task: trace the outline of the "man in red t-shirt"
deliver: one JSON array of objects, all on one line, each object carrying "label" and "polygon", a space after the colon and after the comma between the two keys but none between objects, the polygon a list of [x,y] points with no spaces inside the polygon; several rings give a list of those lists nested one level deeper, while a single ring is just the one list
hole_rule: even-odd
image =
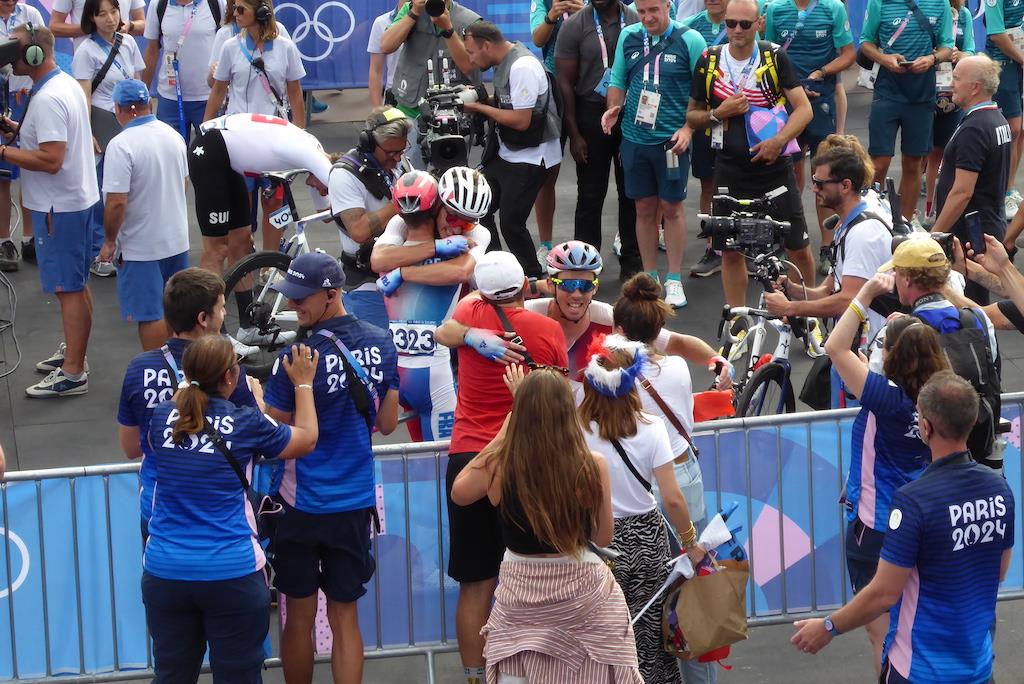
[{"label": "man in red t-shirt", "polygon": [[[459,472],[495,437],[512,407],[513,399],[503,380],[505,364],[527,359],[538,365],[566,367],[568,363],[563,332],[560,325],[550,318],[524,309],[523,290],[527,283],[522,266],[511,253],[496,251],[487,254],[476,263],[474,275],[479,291],[459,301],[452,316],[436,331],[436,342],[458,349],[458,395],[446,479],[448,499],[450,550],[448,574],[461,585],[456,617],[456,625],[460,654],[468,680],[484,681],[483,638],[479,632],[487,620],[504,550],[497,511],[486,498],[466,507],[453,504],[450,497],[452,485]],[[506,332],[498,310],[504,314],[515,334]]]}]

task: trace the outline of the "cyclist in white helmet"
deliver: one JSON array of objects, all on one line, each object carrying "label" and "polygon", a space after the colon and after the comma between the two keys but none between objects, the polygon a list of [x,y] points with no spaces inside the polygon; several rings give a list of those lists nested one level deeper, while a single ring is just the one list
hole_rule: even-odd
[{"label": "cyclist in white helmet", "polygon": [[471,278],[477,260],[485,251],[491,234],[474,222],[488,212],[491,192],[482,174],[466,167],[455,167],[445,172],[438,183],[424,171],[412,171],[399,178],[391,192],[399,214],[390,220],[385,231],[377,241],[371,256],[371,267],[381,275],[376,284],[384,296],[392,337],[399,355],[400,399],[403,408],[417,412],[420,419],[409,424],[410,435],[416,442],[449,438],[454,420],[455,391],[448,347],[435,343],[434,332],[452,313],[465,283]]}]

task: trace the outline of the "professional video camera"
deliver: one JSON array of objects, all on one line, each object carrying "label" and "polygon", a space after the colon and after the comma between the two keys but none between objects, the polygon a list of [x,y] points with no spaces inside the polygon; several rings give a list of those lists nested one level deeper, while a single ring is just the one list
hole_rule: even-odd
[{"label": "professional video camera", "polygon": [[784,241],[791,227],[789,222],[779,222],[767,215],[772,201],[788,191],[782,186],[757,199],[738,199],[725,194],[716,194],[712,200],[713,212],[717,214],[729,210],[728,216],[698,214],[701,224],[700,238],[711,238],[712,248],[718,250],[742,251],[754,255],[774,252]]},{"label": "professional video camera", "polygon": [[902,234],[894,235],[891,242],[891,247],[894,252],[900,244],[911,239],[923,239],[929,237],[939,243],[947,259],[951,264],[954,260],[954,234],[947,232],[938,232],[926,233],[919,230],[909,234]]},{"label": "professional video camera", "polygon": [[424,159],[434,173],[439,174],[452,167],[468,165],[469,138],[475,133],[473,117],[464,112],[462,105],[480,100],[480,93],[472,86],[450,83],[448,59],[444,58],[441,65],[442,76],[440,84],[435,78],[434,60],[427,60],[429,84],[426,94],[419,104],[420,143]]}]

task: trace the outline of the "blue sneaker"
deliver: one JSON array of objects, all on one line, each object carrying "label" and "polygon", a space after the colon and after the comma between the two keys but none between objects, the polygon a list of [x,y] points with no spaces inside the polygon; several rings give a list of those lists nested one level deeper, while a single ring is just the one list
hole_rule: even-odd
[{"label": "blue sneaker", "polygon": [[310,108],[312,113],[317,114],[322,113],[328,109],[329,105],[319,100],[314,96],[311,100]]},{"label": "blue sneaker", "polygon": [[39,398],[45,398],[80,395],[88,392],[88,373],[83,374],[81,380],[73,380],[63,373],[63,369],[59,368],[50,373],[40,382],[25,389],[28,397]]}]

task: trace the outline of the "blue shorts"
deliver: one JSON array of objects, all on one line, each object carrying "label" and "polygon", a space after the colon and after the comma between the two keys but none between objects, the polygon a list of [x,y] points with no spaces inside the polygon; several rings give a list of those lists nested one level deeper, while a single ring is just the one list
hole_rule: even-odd
[{"label": "blue shorts", "polygon": [[993,98],[994,102],[998,105],[1006,119],[1022,117],[1022,82],[1024,82],[1024,76],[1021,65],[1012,60],[1002,66],[998,88]]},{"label": "blue shorts", "polygon": [[[178,105],[176,99],[168,99],[157,95],[157,109],[156,113],[157,119],[169,125],[177,131],[179,119],[178,112]],[[191,128],[197,132],[204,118],[207,101],[184,101],[183,106],[185,117],[187,123],[186,132]]]},{"label": "blue shorts", "polygon": [[281,502],[286,511],[279,521],[272,545],[274,555],[272,563],[275,572],[274,585],[284,596],[303,598],[315,595],[320,588],[331,602],[353,603],[366,593],[365,585],[375,573],[376,565],[371,552],[370,528],[373,512],[366,508],[352,511],[323,514],[312,514],[301,511]]},{"label": "blue shorts", "polygon": [[47,294],[82,291],[88,279],[89,267],[93,258],[91,225],[92,207],[83,210],[70,212],[31,212],[34,229],[36,251],[42,289]]},{"label": "blue shorts", "polygon": [[860,592],[870,582],[876,572],[884,537],[884,533],[877,531],[866,526],[858,519],[852,523],[848,523],[845,542],[848,573],[854,593]]},{"label": "blue shorts", "polygon": [[[11,114],[11,118],[17,122],[21,121],[26,110],[28,96],[27,92],[22,91],[17,93],[13,93],[10,100]],[[10,181],[17,180],[20,176],[20,167],[5,161],[0,161],[0,170],[9,170],[11,174],[9,178],[0,178],[0,181]]]},{"label": "blue shorts", "polygon": [[690,159],[689,151],[679,156],[679,179],[671,180],[667,177],[666,154],[663,144],[642,145],[623,139],[620,149],[620,153],[624,170],[626,196],[633,200],[656,196],[666,202],[675,203],[685,200],[687,192],[687,182]]},{"label": "blue shorts", "polygon": [[188,267],[188,250],[179,254],[153,261],[124,261],[118,263],[117,289],[122,319],[129,322],[145,322],[162,320],[164,313],[162,303],[164,287],[168,279],[176,273]]},{"label": "blue shorts", "polygon": [[933,127],[933,144],[934,148],[944,149],[963,117],[963,111],[958,108],[951,112],[943,112],[936,110]]},{"label": "blue shorts", "polygon": [[835,98],[833,93],[810,99],[813,116],[812,121],[802,133],[797,137],[801,150],[794,158],[799,159],[803,157],[803,150],[807,150],[810,157],[814,155],[818,146],[827,136],[836,132]]},{"label": "blue shorts", "polygon": [[715,152],[711,146],[711,137],[703,132],[698,131],[693,134],[690,151],[691,159],[691,174],[696,178],[702,180],[709,180],[713,178],[714,172],[714,156]]},{"label": "blue shorts", "polygon": [[880,157],[893,157],[895,153],[895,142],[898,129],[901,136],[901,151],[904,156],[923,157],[931,152],[933,145],[933,135],[932,131],[935,112],[935,101],[922,103],[906,103],[880,98],[876,90],[869,117],[869,155]]},{"label": "blue shorts", "polygon": [[359,319],[372,324],[385,331],[390,329],[388,317],[382,294],[375,289],[373,290],[357,290],[344,293],[343,299],[344,305],[348,313],[355,315]]}]

